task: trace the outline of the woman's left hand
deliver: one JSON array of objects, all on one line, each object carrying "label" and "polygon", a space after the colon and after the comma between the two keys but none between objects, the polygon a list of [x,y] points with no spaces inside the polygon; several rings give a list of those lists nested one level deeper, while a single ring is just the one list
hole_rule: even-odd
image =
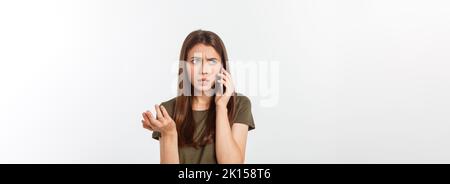
[{"label": "woman's left hand", "polygon": [[222,78],[217,81],[220,85],[224,85],[226,89],[225,90],[222,94],[217,93],[215,99],[215,103],[217,107],[226,107],[231,96],[233,95],[234,91],[234,86],[230,73],[229,73],[224,69],[222,68],[219,74],[220,78]]}]

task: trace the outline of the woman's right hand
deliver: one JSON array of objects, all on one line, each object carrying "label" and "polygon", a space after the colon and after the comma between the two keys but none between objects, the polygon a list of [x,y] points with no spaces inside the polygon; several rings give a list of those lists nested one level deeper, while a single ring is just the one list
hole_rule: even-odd
[{"label": "woman's right hand", "polygon": [[162,136],[167,135],[177,135],[176,125],[174,121],[169,115],[163,105],[155,105],[156,115],[156,119],[150,111],[143,112],[142,117],[143,115],[143,120],[141,120],[143,124],[143,127],[147,129],[152,131],[156,131],[160,132]]}]

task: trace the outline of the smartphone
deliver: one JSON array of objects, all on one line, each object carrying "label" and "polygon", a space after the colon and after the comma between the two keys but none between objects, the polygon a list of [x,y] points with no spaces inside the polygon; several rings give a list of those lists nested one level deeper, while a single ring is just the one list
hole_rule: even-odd
[{"label": "smartphone", "polygon": [[[224,85],[219,83],[220,82],[216,82],[222,78],[217,74],[216,76],[215,85],[215,91],[217,95],[223,95],[224,93]],[[220,71],[222,71],[222,69],[224,70],[223,66]]]}]

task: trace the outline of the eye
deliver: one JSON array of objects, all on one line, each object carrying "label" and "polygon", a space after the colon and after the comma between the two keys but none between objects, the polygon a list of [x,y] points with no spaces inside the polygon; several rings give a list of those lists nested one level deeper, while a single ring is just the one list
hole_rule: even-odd
[{"label": "eye", "polygon": [[201,59],[199,58],[195,58],[190,61],[194,64],[196,64],[201,62]]},{"label": "eye", "polygon": [[209,63],[212,65],[217,64],[218,61],[216,59],[212,59],[208,61],[210,62]]}]

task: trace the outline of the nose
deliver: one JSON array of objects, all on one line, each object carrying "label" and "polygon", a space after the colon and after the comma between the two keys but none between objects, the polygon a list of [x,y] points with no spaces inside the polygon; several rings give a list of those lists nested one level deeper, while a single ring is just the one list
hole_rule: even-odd
[{"label": "nose", "polygon": [[202,75],[206,75],[210,73],[211,68],[207,63],[207,61],[205,61],[204,56],[202,62],[201,73]]}]

